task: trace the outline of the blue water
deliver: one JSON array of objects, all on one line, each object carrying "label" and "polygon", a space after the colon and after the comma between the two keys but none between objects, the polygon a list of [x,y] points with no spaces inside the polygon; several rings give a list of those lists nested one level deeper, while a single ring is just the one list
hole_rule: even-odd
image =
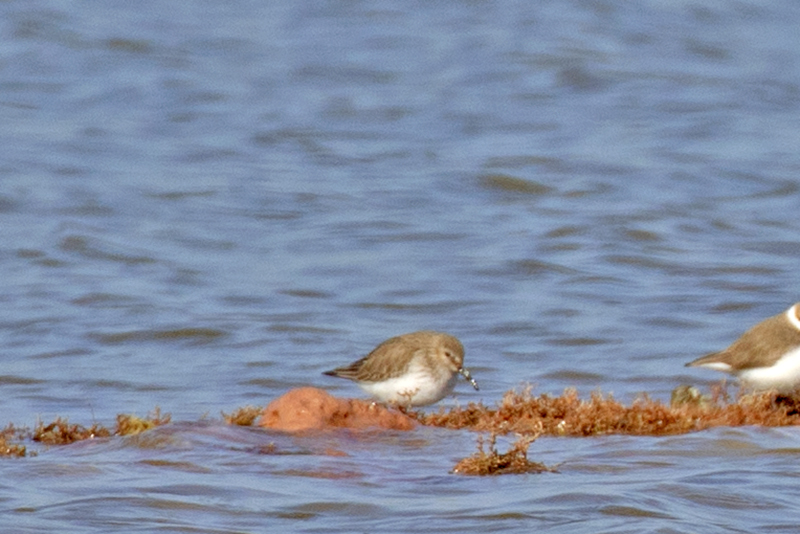
[{"label": "blue water", "polygon": [[0,523],[7,532],[263,532],[268,531],[783,532],[795,532],[800,431],[792,429],[723,429],[670,438],[540,439],[529,448],[530,459],[558,466],[559,474],[475,479],[448,474],[458,460],[475,452],[476,435],[425,428],[406,434],[297,438],[223,424],[219,412],[267,403],[292,387],[315,384],[341,396],[363,395],[353,384],[322,376],[320,372],[356,359],[390,336],[423,328],[444,330],[461,338],[481,392],[461,383],[444,407],[478,400],[492,406],[510,389],[533,385],[535,392],[604,391],[627,403],[642,392],[665,402],[674,386],[689,383],[705,389],[722,377],[709,371],[683,368],[685,362],[728,345],[749,326],[798,300],[800,128],[800,7],[778,2],[471,2],[413,4],[344,2],[128,2],[72,3],[11,0],[0,4],[0,343],[0,407],[6,421],[27,427],[60,416],[77,423],[112,425],[118,413],[170,412],[174,422],[149,434],[48,449],[29,443],[38,456],[0,461]]}]

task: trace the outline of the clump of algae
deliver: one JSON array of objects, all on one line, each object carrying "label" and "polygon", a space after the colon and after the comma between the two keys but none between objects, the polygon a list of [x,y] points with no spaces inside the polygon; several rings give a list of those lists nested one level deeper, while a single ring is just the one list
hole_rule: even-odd
[{"label": "clump of algae", "polygon": [[253,424],[258,417],[262,414],[263,408],[252,406],[246,406],[235,410],[230,414],[222,413],[223,420],[228,424],[242,426],[249,426]]},{"label": "clump of algae", "polygon": [[27,455],[27,448],[23,445],[22,445],[11,440],[17,440],[24,439],[25,430],[16,428],[13,424],[9,423],[4,429],[0,431],[0,456],[15,457],[22,457]]},{"label": "clump of algae", "polygon": [[[800,395],[781,395],[774,393],[739,394],[731,399],[724,387],[715,387],[710,395],[701,395],[695,387],[681,386],[675,390],[669,405],[642,395],[629,405],[622,404],[609,395],[594,393],[582,400],[574,389],[566,389],[562,395],[555,397],[545,394],[534,396],[529,387],[519,391],[508,391],[495,409],[479,403],[430,414],[411,411],[408,415],[425,425],[490,433],[489,452],[484,451],[483,441],[479,440],[478,453],[459,461],[452,472],[461,474],[488,475],[552,470],[528,460],[527,451],[531,442],[541,435],[583,437],[616,434],[648,436],[676,435],[721,426],[787,426],[800,424]],[[494,436],[511,433],[521,437],[505,454],[497,453]]]},{"label": "clump of algae", "polygon": [[557,472],[541,463],[530,461],[527,456],[527,452],[530,445],[537,437],[532,435],[520,435],[505,453],[499,453],[496,447],[497,433],[490,433],[488,440],[488,451],[485,450],[486,441],[481,434],[478,439],[478,452],[471,456],[460,460],[453,469],[453,473],[457,474],[478,476],[508,474],[517,474],[551,472]]},{"label": "clump of algae", "polygon": [[71,424],[65,419],[59,417],[51,423],[46,425],[40,421],[33,430],[32,440],[48,445],[63,445],[97,437],[108,437],[111,435],[110,431],[101,425],[95,424],[88,428],[78,424]]},{"label": "clump of algae", "polygon": [[171,414],[166,414],[162,415],[159,407],[156,407],[153,412],[149,414],[146,418],[141,418],[132,414],[121,414],[117,415],[117,428],[115,435],[125,436],[126,435],[135,435],[168,423],[171,421]]},{"label": "clump of algae", "polygon": [[[782,395],[767,393],[728,395],[724,385],[713,388],[710,395],[703,395],[695,387],[681,386],[674,391],[670,403],[666,404],[642,395],[629,405],[618,402],[611,394],[593,393],[587,398],[581,398],[575,389],[567,389],[559,396],[533,395],[530,387],[507,392],[494,408],[478,403],[432,413],[408,411],[407,415],[423,425],[470,430],[489,434],[488,440],[479,437],[477,453],[460,461],[452,471],[460,474],[485,475],[554,471],[548,467],[528,459],[528,449],[538,436],[571,436],[575,437],[620,434],[651,436],[673,435],[698,431],[719,426],[787,426],[800,424],[800,395]],[[35,455],[19,441],[30,440],[48,445],[61,445],[94,438],[137,434],[170,422],[170,416],[157,409],[143,419],[131,414],[118,415],[116,429],[112,431],[98,424],[87,427],[58,418],[49,424],[38,423],[33,431],[11,425],[0,431],[0,456],[16,457]],[[247,406],[221,416],[229,424],[249,426],[262,414],[262,408]],[[504,454],[496,448],[496,436],[516,434],[517,439]]]},{"label": "clump of algae", "polygon": [[145,418],[140,418],[131,414],[121,414],[117,416],[117,428],[113,431],[97,423],[87,427],[83,425],[71,423],[65,418],[59,417],[49,424],[39,421],[32,430],[25,428],[17,428],[12,423],[0,432],[0,457],[19,457],[35,455],[37,452],[31,452],[19,441],[30,440],[50,446],[59,445],[65,445],[89,439],[137,434],[170,422],[171,418],[170,414],[162,414],[157,406],[154,411]]},{"label": "clump of algae", "polygon": [[0,456],[13,457],[22,457],[26,456],[27,452],[27,448],[25,446],[18,443],[10,442],[4,437],[0,437]]},{"label": "clump of algae", "polygon": [[[618,402],[611,394],[593,393],[587,398],[581,398],[575,389],[567,389],[559,396],[533,395],[530,387],[507,392],[495,407],[488,407],[479,402],[433,413],[403,410],[409,417],[424,425],[489,433],[488,452],[481,437],[477,453],[460,461],[452,472],[478,475],[549,471],[546,466],[529,461],[527,455],[528,447],[539,435],[583,437],[617,434],[652,436],[673,435],[697,431],[718,426],[740,426],[745,425],[782,426],[800,424],[800,396],[783,396],[772,393],[746,394],[741,393],[732,398],[723,385],[713,388],[710,395],[704,395],[692,386],[679,386],[674,392],[670,403],[666,404],[643,394],[628,405]],[[260,409],[247,406],[223,417],[230,424],[251,425],[259,414]],[[519,438],[506,453],[500,453],[496,448],[495,437],[509,434],[517,434]]]},{"label": "clump of algae", "polygon": [[520,391],[508,391],[496,408],[487,407],[480,403],[471,403],[465,407],[456,407],[449,411],[429,414],[414,412],[408,414],[424,425],[498,433],[537,434],[556,436],[590,436],[618,434],[657,436],[682,434],[719,426],[741,426],[746,425],[783,426],[800,424],[800,398],[767,393],[740,395],[732,400],[722,388],[716,388],[710,397],[688,395],[686,402],[679,401],[668,405],[643,395],[627,406],[607,395],[597,392],[582,400],[574,389],[566,389],[562,395],[556,397],[545,394],[534,396],[529,387]]}]

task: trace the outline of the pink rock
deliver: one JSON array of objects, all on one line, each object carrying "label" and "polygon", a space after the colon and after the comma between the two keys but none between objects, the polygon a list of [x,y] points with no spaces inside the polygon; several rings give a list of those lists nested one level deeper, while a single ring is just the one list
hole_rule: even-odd
[{"label": "pink rock", "polygon": [[357,399],[343,399],[335,397],[320,389],[311,387],[304,387],[291,390],[269,404],[264,410],[258,422],[261,427],[292,432],[338,428],[362,429],[375,427],[396,430],[412,430],[415,426],[415,421],[403,413],[369,402]]}]

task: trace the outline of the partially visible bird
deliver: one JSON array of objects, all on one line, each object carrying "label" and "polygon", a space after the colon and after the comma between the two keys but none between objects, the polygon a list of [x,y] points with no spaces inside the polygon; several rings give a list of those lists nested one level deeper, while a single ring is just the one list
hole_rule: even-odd
[{"label": "partially visible bird", "polygon": [[729,373],[739,378],[743,385],[758,390],[774,390],[781,393],[789,393],[800,387],[800,309],[800,303],[796,303],[786,311],[762,321],[748,330],[730,346],[722,351],[706,355],[685,365],[689,367],[703,367]]}]

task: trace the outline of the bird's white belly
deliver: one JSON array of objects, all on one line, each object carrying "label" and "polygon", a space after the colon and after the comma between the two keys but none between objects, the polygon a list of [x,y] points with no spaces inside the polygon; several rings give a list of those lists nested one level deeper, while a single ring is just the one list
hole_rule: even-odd
[{"label": "bird's white belly", "polygon": [[739,378],[748,385],[758,389],[766,390],[773,389],[787,393],[794,390],[800,386],[800,347],[786,353],[783,357],[770,367],[762,367],[743,370],[738,373]]},{"label": "bird's white belly", "polygon": [[449,394],[453,389],[456,383],[458,375],[454,374],[448,380],[446,376],[439,378],[432,374],[419,369],[409,369],[409,372],[401,376],[392,378],[377,382],[363,382],[359,385],[371,395],[384,402],[393,403],[409,406],[420,406],[435,403]]}]

